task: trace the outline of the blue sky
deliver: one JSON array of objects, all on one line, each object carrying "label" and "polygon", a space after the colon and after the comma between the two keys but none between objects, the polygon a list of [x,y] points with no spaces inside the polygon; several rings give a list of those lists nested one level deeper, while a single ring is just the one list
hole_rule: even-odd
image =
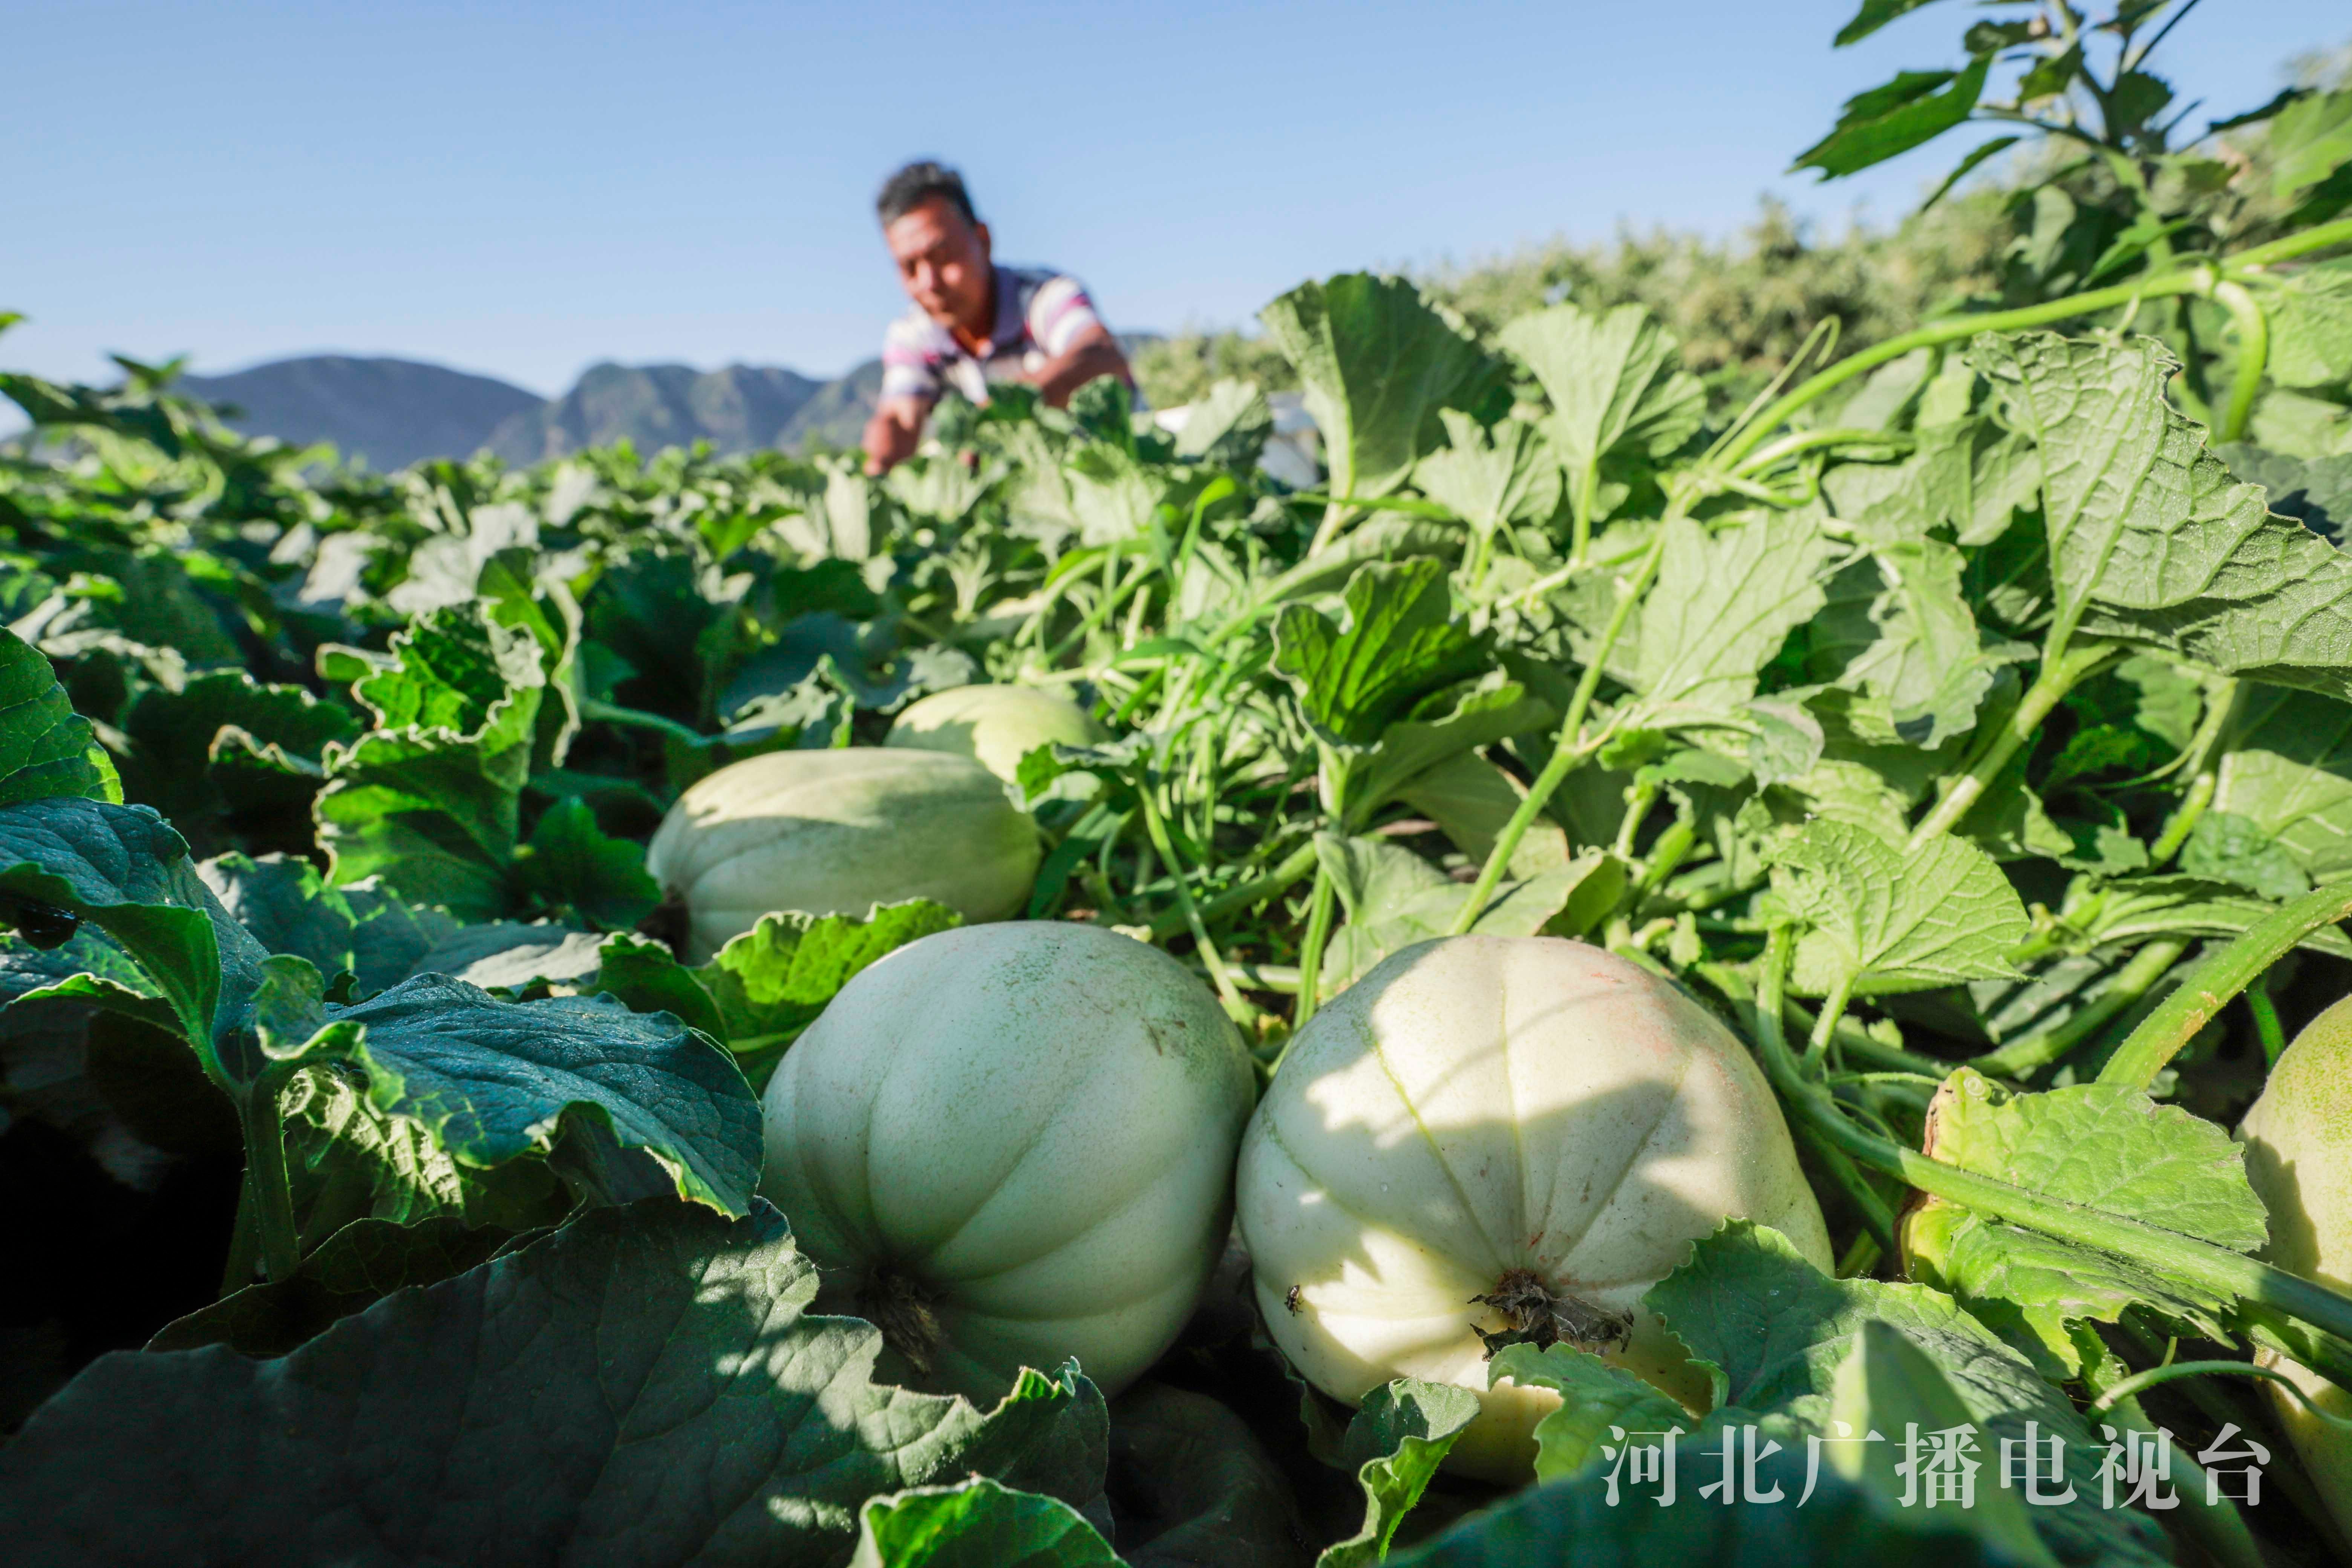
[{"label": "blue sky", "polygon": [[[1828,46],[1855,0],[1696,0],[1696,4],[1150,5],[439,4],[286,5],[13,0],[0,78],[0,140],[13,151],[0,227],[0,305],[31,318],[0,340],[0,363],[73,379],[102,376],[110,349],[217,372],[306,351],[395,353],[488,373],[552,394],[593,361],[780,363],[831,374],[870,354],[899,300],[869,215],[873,187],[901,159],[933,153],[963,166],[1005,258],[1047,260],[1084,276],[1118,327],[1234,323],[1305,276],[1487,256],[1554,234],[1601,238],[1624,223],[1729,232],[1770,192],[1827,224],[1895,220],[1969,142],[1962,139],[1832,184],[1781,173],[1851,95],[1905,66],[1948,66],[1969,10],[1940,3],[1844,51]],[[2187,93],[2231,112],[2273,91],[2289,54],[2352,36],[2343,0],[2205,0],[2158,57]]]}]

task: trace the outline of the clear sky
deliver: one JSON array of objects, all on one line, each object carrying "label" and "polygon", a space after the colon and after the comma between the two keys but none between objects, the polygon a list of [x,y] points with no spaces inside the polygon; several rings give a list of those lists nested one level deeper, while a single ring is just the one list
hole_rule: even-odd
[{"label": "clear sky", "polygon": [[[0,307],[31,318],[0,340],[0,364],[82,380],[108,374],[102,353],[185,354],[207,373],[310,351],[399,354],[486,372],[552,394],[593,361],[772,363],[834,374],[871,353],[900,300],[870,217],[873,188],[898,161],[935,153],[963,167],[1005,259],[1049,261],[1087,279],[1114,326],[1162,329],[1244,321],[1269,298],[1311,274],[1483,257],[1555,234],[1601,238],[1624,223],[1730,232],[1771,192],[1835,228],[1855,212],[1890,223],[1972,142],[1959,139],[1843,183],[1782,174],[1849,96],[1906,66],[1948,67],[1971,9],[1946,0],[1844,51],[1829,45],[1856,0],[1391,4],[742,4],[716,0],[308,4],[11,0],[0,62],[0,143],[11,151],[0,216]],[[2231,113],[2274,91],[2288,55],[2352,36],[2345,0],[2204,0],[2158,57],[2187,94]]]}]

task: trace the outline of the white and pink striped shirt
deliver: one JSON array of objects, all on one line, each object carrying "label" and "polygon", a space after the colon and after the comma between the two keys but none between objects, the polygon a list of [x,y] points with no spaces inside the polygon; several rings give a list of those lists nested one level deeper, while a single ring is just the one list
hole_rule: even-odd
[{"label": "white and pink striped shirt", "polygon": [[994,268],[996,318],[984,357],[973,355],[945,328],[916,307],[891,323],[884,338],[881,397],[934,400],[950,385],[974,403],[987,403],[987,383],[1014,379],[1065,352],[1079,332],[1100,321],[1082,284],[1075,277],[1044,268],[1017,268],[999,265]]}]

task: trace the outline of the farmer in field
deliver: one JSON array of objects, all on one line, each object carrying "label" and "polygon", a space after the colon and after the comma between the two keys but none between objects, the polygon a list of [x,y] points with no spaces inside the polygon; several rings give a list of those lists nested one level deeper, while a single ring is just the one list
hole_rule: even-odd
[{"label": "farmer in field", "polygon": [[931,408],[949,387],[984,404],[989,382],[1017,382],[1035,387],[1046,404],[1060,407],[1079,386],[1107,374],[1133,384],[1127,359],[1076,279],[1048,268],[1013,268],[993,263],[990,230],[977,217],[961,174],[934,162],[910,163],[888,178],[877,199],[878,219],[913,309],[888,327],[882,353],[883,378],[876,412],[865,429],[866,472],[878,476],[914,453]]}]

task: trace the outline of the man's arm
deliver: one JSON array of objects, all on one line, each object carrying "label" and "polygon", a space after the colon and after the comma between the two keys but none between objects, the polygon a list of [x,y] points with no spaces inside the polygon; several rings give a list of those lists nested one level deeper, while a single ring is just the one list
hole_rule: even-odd
[{"label": "man's arm", "polygon": [[1037,388],[1045,404],[1062,408],[1075,390],[1101,375],[1111,374],[1132,385],[1132,372],[1114,336],[1098,321],[1089,321],[1076,333],[1065,349],[1026,377]]},{"label": "man's arm", "polygon": [[914,455],[934,399],[904,395],[883,397],[864,429],[863,445],[866,457],[864,472],[876,478]]}]

